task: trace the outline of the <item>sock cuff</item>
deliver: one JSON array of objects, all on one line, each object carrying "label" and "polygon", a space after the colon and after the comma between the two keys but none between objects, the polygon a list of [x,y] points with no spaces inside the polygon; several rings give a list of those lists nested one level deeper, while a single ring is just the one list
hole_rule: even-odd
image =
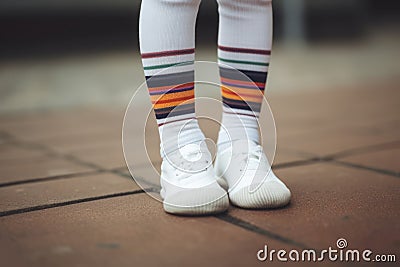
[{"label": "sock cuff", "polygon": [[186,145],[191,144],[197,144],[205,140],[205,137],[199,126],[196,118],[188,118],[177,121],[175,121],[169,124],[165,124],[159,127],[160,141],[161,139],[160,148],[160,152],[162,159],[166,155],[175,151]]}]

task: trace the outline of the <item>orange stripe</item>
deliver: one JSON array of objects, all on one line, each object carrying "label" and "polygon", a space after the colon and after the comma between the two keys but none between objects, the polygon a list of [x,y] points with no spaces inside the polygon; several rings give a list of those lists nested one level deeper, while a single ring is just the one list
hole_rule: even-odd
[{"label": "orange stripe", "polygon": [[227,99],[238,100],[244,102],[248,102],[261,103],[261,99],[259,98],[245,98],[235,95],[237,96],[233,95],[222,95]]},{"label": "orange stripe", "polygon": [[174,93],[159,95],[154,95],[150,96],[152,103],[159,102],[161,103],[164,102],[172,101],[177,100],[183,98],[188,98],[186,99],[193,98],[194,98],[194,90],[190,90],[186,91]]},{"label": "orange stripe", "polygon": [[171,107],[176,106],[183,104],[189,104],[194,103],[194,99],[190,98],[188,99],[190,100],[182,100],[159,104],[157,101],[157,103],[153,103],[153,108],[156,109]]},{"label": "orange stripe", "polygon": [[234,93],[238,95],[245,96],[252,96],[254,97],[263,96],[263,91],[259,90],[247,89],[242,88],[232,87],[221,86],[221,89],[223,93],[224,91],[228,93],[230,92]]},{"label": "orange stripe", "polygon": [[249,101],[258,103],[262,102],[263,96],[261,95],[253,96],[255,95],[243,94],[236,94],[235,92],[223,90],[222,95],[223,97],[236,100],[245,101]]}]

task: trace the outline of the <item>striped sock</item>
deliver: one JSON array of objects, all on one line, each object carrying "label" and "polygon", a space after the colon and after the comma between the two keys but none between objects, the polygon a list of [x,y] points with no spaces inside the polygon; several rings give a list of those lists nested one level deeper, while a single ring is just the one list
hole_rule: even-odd
[{"label": "striped sock", "polygon": [[265,88],[271,51],[272,39],[272,10],[270,1],[251,0],[241,1],[237,1],[233,4],[227,0],[218,0],[219,4],[220,23],[219,32],[218,60],[219,64],[221,81],[221,88],[223,104],[222,126],[218,138],[218,146],[219,152],[229,147],[232,141],[247,139],[259,143],[259,128],[258,121]]},{"label": "striped sock", "polygon": [[204,140],[204,136],[200,130],[195,116],[194,87],[194,49],[184,49],[180,50],[165,51],[153,53],[143,53],[142,58],[148,89],[153,106],[159,130],[161,142],[161,153],[162,157],[190,143],[199,143]]},{"label": "striped sock", "polygon": [[[223,104],[222,129],[219,134],[219,148],[223,149],[229,146],[230,141],[248,139],[259,144],[258,119],[261,107],[267,74],[268,61],[270,52],[267,50],[260,50],[219,46],[218,50],[219,58],[222,96]],[[229,65],[223,64],[227,61]],[[263,65],[259,64],[263,61]]]},{"label": "striped sock", "polygon": [[194,31],[199,2],[194,0],[176,2],[170,1],[147,0],[142,2],[140,18],[139,32],[142,61],[149,93],[157,121],[161,141],[160,150],[162,157],[188,144],[201,142],[205,138],[198,125],[195,115],[194,92]]}]

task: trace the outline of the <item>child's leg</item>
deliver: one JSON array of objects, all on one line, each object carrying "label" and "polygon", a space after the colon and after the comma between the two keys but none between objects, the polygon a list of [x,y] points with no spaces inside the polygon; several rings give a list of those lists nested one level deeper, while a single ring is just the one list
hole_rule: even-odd
[{"label": "child's leg", "polygon": [[[218,60],[220,64],[220,71],[222,87],[222,92],[224,108],[222,122],[228,131],[220,131],[218,142],[219,149],[227,148],[232,140],[244,139],[248,138],[254,142],[259,143],[259,137],[257,120],[259,115],[266,81],[270,57],[272,42],[272,8],[270,0],[219,0],[219,9],[220,19],[218,41]],[[238,71],[234,71],[225,66],[232,67]],[[243,75],[237,75],[239,70]],[[244,127],[246,131],[239,131]],[[249,79],[244,79],[245,75]]]},{"label": "child's leg", "polygon": [[156,116],[161,140],[161,154],[163,161],[161,168],[161,195],[164,200],[164,208],[167,212],[183,214],[204,214],[224,211],[228,206],[228,199],[225,191],[215,182],[215,174],[211,162],[211,156],[204,142],[205,138],[198,125],[194,108],[194,57],[195,35],[195,23],[200,0],[142,0],[139,25],[140,45],[144,69],[150,96]]},{"label": "child's leg", "polygon": [[[271,171],[268,161],[259,144],[258,120],[266,82],[272,43],[272,0],[218,0],[220,21],[218,44],[218,58],[220,65],[221,86],[223,101],[223,109],[222,124],[225,129],[221,128],[218,140],[218,153],[216,165],[217,173],[224,176],[229,186],[229,195],[232,203],[238,206],[246,208],[263,208],[284,206],[290,199],[290,192],[286,187]],[[251,191],[256,188],[260,184],[259,191]]]},{"label": "child's leg", "polygon": [[205,139],[195,119],[194,100],[194,67],[195,23],[200,0],[143,0],[140,13],[139,32],[140,46],[143,65],[150,96],[156,116],[161,140],[161,153],[163,158],[170,153],[178,148],[177,139],[180,128],[186,124],[179,136],[180,140],[179,145],[184,146],[188,144],[200,142]]}]

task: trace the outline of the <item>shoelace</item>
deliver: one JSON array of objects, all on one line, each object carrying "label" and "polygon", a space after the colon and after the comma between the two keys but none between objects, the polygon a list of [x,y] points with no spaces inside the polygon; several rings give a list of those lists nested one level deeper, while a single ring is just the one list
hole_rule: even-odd
[{"label": "shoelace", "polygon": [[[176,161],[177,167],[175,172],[175,176],[178,178],[183,178],[181,179],[187,178],[191,174],[200,172],[205,171],[209,167],[210,161],[208,158],[205,158],[201,157],[207,153],[207,152],[199,150],[195,150],[195,151],[186,152],[183,156],[180,152]],[[197,159],[198,157],[199,159],[194,161],[190,161],[190,159]]]},{"label": "shoelace", "polygon": [[264,155],[262,147],[259,145],[255,146],[250,146],[247,151],[242,151],[236,154],[235,156],[241,164],[241,166],[240,171],[247,170],[257,170],[259,166],[261,161],[265,158]]}]

